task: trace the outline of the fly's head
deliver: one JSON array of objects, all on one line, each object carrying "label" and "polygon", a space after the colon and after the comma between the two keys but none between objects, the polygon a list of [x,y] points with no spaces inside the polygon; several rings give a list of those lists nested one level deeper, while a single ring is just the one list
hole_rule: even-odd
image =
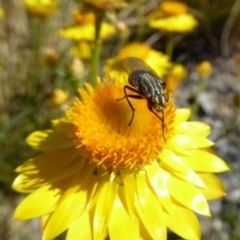
[{"label": "fly's head", "polygon": [[149,105],[158,111],[162,111],[162,109],[166,107],[167,103],[169,100],[169,98],[167,94],[165,93],[160,93],[162,94],[152,96],[149,102]]}]

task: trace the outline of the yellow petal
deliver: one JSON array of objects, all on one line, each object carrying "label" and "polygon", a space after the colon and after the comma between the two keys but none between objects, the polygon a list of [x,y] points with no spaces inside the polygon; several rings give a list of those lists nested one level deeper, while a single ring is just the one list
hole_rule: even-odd
[{"label": "yellow petal", "polygon": [[210,216],[210,214],[208,204],[206,200],[199,190],[198,188],[191,184],[178,179],[171,175],[168,181],[168,188],[171,195],[174,198],[180,203],[186,207],[198,213],[203,215]]},{"label": "yellow petal", "polygon": [[60,30],[60,34],[64,37],[68,39],[79,41],[80,40],[86,40],[91,41],[95,38],[94,37],[95,32],[93,24],[86,24],[79,26],[75,26],[67,28]]},{"label": "yellow petal", "polygon": [[126,210],[123,205],[119,197],[120,196],[117,196],[113,209],[109,223],[109,236],[111,240],[139,240],[140,231],[139,228],[139,223],[136,217],[132,218],[131,218]]},{"label": "yellow petal", "polygon": [[85,211],[81,216],[81,217],[76,220],[73,224],[71,224],[68,230],[67,236],[66,240],[75,240],[92,239],[92,233],[90,219],[88,212]]},{"label": "yellow petal", "polygon": [[59,149],[55,151],[53,151],[46,153],[41,154],[27,161],[14,170],[17,172],[30,172],[34,170],[36,171],[47,169],[51,169],[51,171],[55,170],[57,168],[62,168],[66,166],[71,163],[76,156],[77,156],[78,152],[75,147],[71,147],[69,148]]},{"label": "yellow petal", "polygon": [[56,182],[69,176],[81,170],[84,165],[87,162],[80,157],[73,159],[76,155],[77,152],[75,148],[69,149],[71,148],[42,154],[24,163],[24,164],[17,168],[17,172],[23,172],[24,174],[19,175],[14,182],[13,187],[15,189],[22,192],[29,192],[29,190],[35,189],[42,185]]},{"label": "yellow petal", "polygon": [[71,123],[65,119],[63,118],[64,119],[60,119],[52,120],[52,124],[54,128],[57,132],[61,133],[67,136],[71,133],[73,127],[72,123]]},{"label": "yellow petal", "polygon": [[175,119],[176,123],[180,123],[184,122],[190,118],[191,110],[188,108],[184,108],[180,109],[176,109],[176,114]]},{"label": "yellow petal", "polygon": [[161,160],[159,165],[164,169],[166,169],[168,173],[174,171],[179,173],[183,175],[189,175],[189,174],[194,171],[184,162],[182,160],[180,157],[170,150],[166,149],[162,150],[159,156],[160,161]]},{"label": "yellow petal", "polygon": [[169,176],[169,173],[166,172],[161,169],[155,161],[152,165],[145,168],[149,181],[154,191],[159,198],[158,199],[163,207],[170,213],[171,213],[171,209],[172,203],[170,199],[170,197],[167,186],[167,180]]},{"label": "yellow petal", "polygon": [[96,203],[98,200],[99,195],[100,193],[99,188],[100,190],[104,182],[100,180],[102,179],[101,178],[100,176],[92,175],[90,180],[92,180],[92,187],[93,185],[91,192],[87,193],[89,194],[89,199],[86,207],[86,211],[90,211],[96,204]]},{"label": "yellow petal", "polygon": [[93,232],[94,239],[102,239],[106,238],[107,229],[110,216],[111,216],[111,212],[115,201],[118,189],[118,185],[114,178],[113,173],[110,180],[110,182],[106,181],[103,186],[99,195],[94,216],[93,229],[94,234]]},{"label": "yellow petal", "polygon": [[198,149],[193,149],[189,151],[185,151],[185,154],[186,152],[187,156],[182,156],[181,159],[193,169],[193,170],[201,172],[223,172],[229,169],[227,165],[223,160],[216,156],[216,155],[204,150]]},{"label": "yellow petal", "polygon": [[219,178],[212,174],[207,174],[209,173],[203,174],[205,173],[198,173],[199,177],[200,177],[207,187],[206,189],[199,189],[202,194],[207,198],[205,199],[211,200],[219,198],[227,194],[226,193],[226,192],[223,184]]},{"label": "yellow petal", "polygon": [[[83,24],[70,27],[60,30],[60,34],[65,38],[77,41],[84,40],[93,41],[94,39],[95,31],[94,24],[90,23],[85,23],[87,24]],[[106,23],[102,23],[101,29],[100,36],[102,39],[106,37],[115,33],[115,29],[114,26],[111,25]]]},{"label": "yellow petal", "polygon": [[[40,187],[39,183],[37,186],[37,181],[40,181],[35,179],[34,180],[30,179],[29,178],[29,177],[23,174],[19,174],[15,179],[13,183],[12,188],[17,191],[25,193],[28,193],[32,192]],[[43,182],[43,184],[41,186],[45,184]]]},{"label": "yellow petal", "polygon": [[177,149],[177,150],[181,150],[195,148],[205,148],[213,145],[214,143],[207,139],[197,135],[193,136],[189,136],[184,134],[183,135],[179,134],[176,134],[171,140],[173,147]]},{"label": "yellow petal", "polygon": [[65,135],[59,132],[50,130],[47,130],[43,131],[38,131],[34,132],[27,137],[27,143],[34,148],[43,151],[48,151],[63,148],[67,147],[72,146],[74,145],[73,141]]},{"label": "yellow petal", "polygon": [[[210,134],[211,130],[210,126],[202,122],[196,122],[192,121],[190,122],[185,122],[181,123],[181,124],[178,129],[180,133],[183,133],[189,136],[196,135],[194,136],[204,137],[208,136]],[[194,128],[194,132],[193,130]]]},{"label": "yellow petal", "polygon": [[[43,173],[39,176],[43,179],[47,179],[48,182],[53,184],[54,183],[71,176],[73,176],[83,168],[86,161],[80,158],[75,158],[75,160],[69,165],[65,167],[61,168],[57,168],[53,171],[49,170],[51,169],[47,169],[44,171],[41,172]],[[32,178],[35,176],[33,175],[30,177]]]},{"label": "yellow petal", "polygon": [[193,171],[191,171],[187,174],[183,174],[185,175],[175,172],[172,174],[177,177],[178,177],[178,178],[190,183],[191,183],[196,186],[200,188],[204,188],[205,189],[206,187],[202,180],[201,179],[198,175],[198,174]]},{"label": "yellow petal", "polygon": [[85,177],[83,171],[79,173],[79,174],[70,185],[73,187],[69,187],[68,190],[63,193],[60,199],[60,202],[58,206],[51,216],[47,224],[44,232],[43,239],[52,239],[57,236],[64,231],[74,222],[82,215],[85,210],[88,200],[88,195],[93,187],[94,182],[89,180],[89,175],[93,169],[85,169],[86,173]]},{"label": "yellow petal", "polygon": [[191,210],[176,204],[173,204],[173,207],[174,215],[171,215],[164,212],[164,218],[167,224],[167,227],[180,236],[185,239],[198,240],[202,239],[201,238],[201,233],[199,223],[197,218],[193,212]]},{"label": "yellow petal", "polygon": [[37,217],[45,215],[52,212],[55,208],[60,196],[59,194],[59,190],[57,189],[51,189],[51,186],[47,185],[49,186],[44,186],[35,191],[24,199],[17,208],[14,215],[14,218],[23,220]]},{"label": "yellow petal", "polygon": [[[73,222],[80,217],[83,212],[84,212],[87,201],[87,191],[82,191],[75,189],[71,188],[67,193],[63,195],[61,199],[65,198],[64,199],[53,213],[50,218],[47,224],[44,232],[43,239],[53,239],[67,229],[72,223]],[[68,192],[72,191],[72,193],[71,194]],[[74,193],[73,191],[79,191]]]},{"label": "yellow petal", "polygon": [[26,8],[29,13],[36,16],[45,17],[49,15],[56,9],[57,5],[57,1],[41,0],[42,1],[36,0],[24,0],[23,2]]},{"label": "yellow petal", "polygon": [[51,215],[52,214],[49,214],[42,216],[40,221],[41,229],[44,230],[47,223]]},{"label": "yellow petal", "polygon": [[154,195],[147,185],[147,180],[144,172],[140,171],[136,176],[136,182],[137,196],[136,205],[135,205],[140,218],[148,232],[151,236],[154,239],[165,240],[166,238],[166,227],[164,219],[163,220],[162,208],[157,199],[156,195]]},{"label": "yellow petal", "polygon": [[197,20],[190,14],[187,13],[174,16],[162,17],[162,15],[161,11],[157,11],[152,13],[148,16],[149,25],[154,28],[170,32],[185,32],[193,30],[198,24]]},{"label": "yellow petal", "polygon": [[125,176],[123,180],[124,188],[124,194],[127,207],[128,211],[128,213],[131,215],[129,216],[133,216],[135,212],[134,200],[135,196],[134,195],[136,191],[135,184],[135,179],[134,174],[129,174]]}]

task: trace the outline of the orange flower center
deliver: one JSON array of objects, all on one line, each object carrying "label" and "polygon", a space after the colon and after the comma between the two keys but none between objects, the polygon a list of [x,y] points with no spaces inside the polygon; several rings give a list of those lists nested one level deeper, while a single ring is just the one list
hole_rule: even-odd
[{"label": "orange flower center", "polygon": [[187,13],[188,9],[187,5],[185,3],[170,1],[165,1],[167,2],[163,2],[160,6],[160,10],[166,15],[170,16],[174,16],[183,14]]},{"label": "orange flower center", "polygon": [[74,10],[72,14],[74,19],[76,23],[83,24],[89,24],[87,23],[93,24],[95,21],[95,14],[93,12],[89,12],[85,14],[83,14],[78,10]]},{"label": "orange flower center", "polygon": [[[125,98],[119,101],[115,100],[124,97],[123,87],[124,83],[101,83],[97,90],[93,90],[90,85],[86,85],[88,91],[81,89],[80,93],[83,99],[81,102],[78,98],[75,102],[74,107],[69,110],[70,121],[74,124],[74,132],[75,144],[88,159],[97,165],[110,170],[115,170],[119,169],[126,170],[130,170],[139,169],[149,164],[158,158],[158,154],[166,143],[163,136],[162,121],[154,115],[147,107],[147,101],[144,99],[129,99],[135,109],[135,114],[131,126],[128,126],[133,113]],[[164,110],[165,123],[164,132],[165,138],[168,139],[173,133],[173,120],[175,112],[175,107],[171,99]],[[158,116],[162,116],[160,111]]]}]

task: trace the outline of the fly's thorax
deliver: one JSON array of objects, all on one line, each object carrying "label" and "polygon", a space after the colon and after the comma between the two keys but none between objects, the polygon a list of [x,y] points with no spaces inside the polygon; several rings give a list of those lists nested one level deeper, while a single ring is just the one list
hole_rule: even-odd
[{"label": "fly's thorax", "polygon": [[129,84],[138,89],[140,89],[138,88],[142,85],[142,81],[144,81],[146,73],[147,74],[148,74],[147,71],[143,70],[137,70],[135,71],[134,71],[130,74],[128,79],[129,83]]},{"label": "fly's thorax", "polygon": [[159,77],[156,76],[147,71],[143,70],[135,70],[137,71],[133,71],[129,76],[129,83],[133,86],[138,89],[140,94],[146,98],[148,98],[152,97],[156,95],[161,95],[163,92],[163,88],[162,83]]}]

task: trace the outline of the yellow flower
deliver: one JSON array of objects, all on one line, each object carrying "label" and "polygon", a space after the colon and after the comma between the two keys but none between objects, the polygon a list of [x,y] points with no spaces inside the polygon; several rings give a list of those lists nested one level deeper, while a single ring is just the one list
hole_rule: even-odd
[{"label": "yellow flower", "polygon": [[76,45],[78,46],[75,46],[71,47],[71,54],[76,57],[78,57],[82,59],[90,59],[91,57],[91,44],[87,41],[81,41]]},{"label": "yellow flower", "polygon": [[83,3],[90,4],[95,7],[100,9],[105,10],[111,8],[122,8],[127,6],[127,2],[124,0],[97,0],[99,1],[93,0],[77,0],[78,2]]},{"label": "yellow flower", "polygon": [[132,104],[136,110],[132,125],[128,126],[132,113],[126,99],[115,101],[123,96],[123,89],[126,79],[117,79],[113,80],[109,78],[102,82],[99,78],[97,90],[86,84],[86,90],[80,89],[81,99],[76,99],[73,107],[68,110],[66,118],[53,121],[53,128],[50,130],[33,132],[26,140],[30,145],[43,153],[30,159],[16,169],[19,174],[12,185],[15,190],[31,194],[20,203],[13,218],[24,219],[43,217],[43,240],[49,240],[54,238],[67,229],[67,240],[86,239],[104,240],[109,236],[110,240],[123,239],[166,239],[167,227],[185,239],[200,239],[200,227],[195,213],[210,216],[207,200],[211,200],[225,195],[225,191],[221,182],[213,173],[229,170],[226,164],[209,149],[214,144],[205,138],[210,132],[210,127],[202,122],[187,122],[191,111],[187,109],[177,109],[171,99],[164,110],[165,122],[165,142],[162,133],[162,123],[153,113],[149,111],[145,100],[130,99]]},{"label": "yellow flower", "polygon": [[42,17],[48,16],[49,15],[56,9],[58,1],[56,0],[23,0],[23,2],[27,10],[30,14]]},{"label": "yellow flower", "polygon": [[187,13],[188,9],[188,6],[184,3],[172,1],[165,1],[160,4],[160,10],[165,14],[163,15],[174,16],[179,15]]},{"label": "yellow flower", "polygon": [[165,80],[167,84],[166,86],[167,92],[171,92],[172,93],[176,91],[176,89],[181,81],[187,76],[187,70],[183,65],[179,64],[175,64],[170,70],[165,78]]},{"label": "yellow flower", "polygon": [[179,64],[175,64],[168,73],[168,75],[169,75],[176,79],[180,80],[184,79],[187,75],[187,70],[183,65]]},{"label": "yellow flower", "polygon": [[118,54],[118,55],[114,57],[107,60],[105,68],[105,73],[110,74],[112,74],[114,71],[125,72],[122,66],[122,60],[127,57],[135,57],[139,58],[147,63],[152,69],[156,71],[156,72],[160,77],[164,75],[171,66],[168,56],[167,56],[162,53],[152,49],[147,45],[143,43],[131,43],[123,48]]},{"label": "yellow flower", "polygon": [[199,75],[205,78],[209,77],[211,75],[212,71],[212,64],[207,60],[205,60],[201,62],[196,65],[196,70]]},{"label": "yellow flower", "polygon": [[3,9],[1,7],[0,10],[0,18],[2,18],[3,17],[5,13]]},{"label": "yellow flower", "polygon": [[[72,40],[78,41],[83,40],[92,41],[94,40],[95,32],[95,28],[94,24],[84,24],[82,25],[74,26],[63,29],[60,32],[61,35],[66,38]],[[107,23],[102,23],[100,34],[100,38],[105,38],[115,33],[115,27]]]},{"label": "yellow flower", "polygon": [[185,4],[177,2],[163,2],[160,6],[159,10],[152,13],[147,17],[150,27],[169,32],[185,32],[193,30],[198,24],[197,20],[191,15],[192,14],[187,13],[187,7]]},{"label": "yellow flower", "polygon": [[95,14],[92,12],[86,12],[84,15],[79,9],[75,9],[72,14],[73,17],[76,23],[82,24],[86,23],[84,24],[89,23],[94,23],[95,21]]},{"label": "yellow flower", "polygon": [[[73,17],[77,25],[75,25],[60,30],[60,34],[65,38],[77,41],[84,40],[89,41],[93,41],[95,36],[95,24],[94,26],[95,20],[95,14],[92,12],[88,12],[84,14],[79,11],[80,10],[75,10],[73,13]],[[101,26],[100,37],[102,39],[107,37],[113,34],[117,31],[116,30],[114,26],[105,22],[103,22]]]},{"label": "yellow flower", "polygon": [[[60,34],[64,37],[68,39],[78,41],[83,40],[92,41],[94,40],[95,32],[95,28],[93,24],[85,24],[81,25],[69,27],[61,30],[60,29]],[[115,27],[107,23],[102,23],[101,29],[100,36],[102,39],[107,37],[115,33]]]},{"label": "yellow flower", "polygon": [[69,98],[69,93],[65,91],[64,91],[61,89],[55,89],[52,94],[49,100],[49,103],[53,106],[57,107],[61,106],[67,102]]}]

